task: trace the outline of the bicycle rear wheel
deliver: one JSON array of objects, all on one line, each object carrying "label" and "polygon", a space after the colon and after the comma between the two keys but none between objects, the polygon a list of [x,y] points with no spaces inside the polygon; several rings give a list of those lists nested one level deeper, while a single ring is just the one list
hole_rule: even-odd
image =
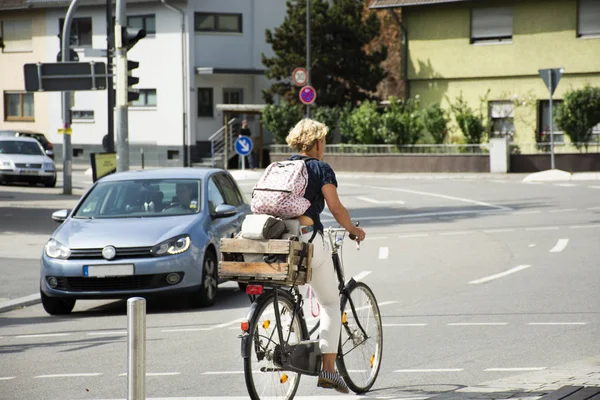
[{"label": "bicycle rear wheel", "polygon": [[[357,282],[355,286],[351,288],[348,297],[342,296],[341,304],[342,314],[342,324],[341,335],[338,352],[337,366],[346,383],[350,389],[356,393],[364,393],[372,387],[378,375],[381,366],[383,335],[381,317],[377,302],[371,289],[365,283]],[[363,327],[366,336],[360,328],[357,322]],[[351,303],[353,304],[356,314],[352,311]]]},{"label": "bicycle rear wheel", "polygon": [[[249,323],[249,339],[245,343],[244,373],[248,392],[252,400],[271,399],[289,400],[293,398],[297,390],[300,379],[300,374],[290,371],[286,371],[281,368],[281,353],[282,343],[280,343],[275,315],[275,296],[269,296],[256,310],[254,315]],[[302,340],[302,332],[301,319],[296,316],[292,322],[293,302],[287,296],[278,295],[278,308],[281,320],[284,341],[289,337],[288,344],[296,344]]]}]

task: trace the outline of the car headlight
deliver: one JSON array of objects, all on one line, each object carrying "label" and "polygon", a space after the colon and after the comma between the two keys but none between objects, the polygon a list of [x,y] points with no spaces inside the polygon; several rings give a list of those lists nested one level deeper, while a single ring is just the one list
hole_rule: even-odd
[{"label": "car headlight", "polygon": [[44,170],[53,171],[55,170],[55,166],[54,163],[48,162],[45,163],[44,162],[42,167]]},{"label": "car headlight", "polygon": [[45,252],[48,257],[53,258],[66,259],[70,256],[71,250],[66,246],[54,239],[50,239],[45,246]]},{"label": "car headlight", "polygon": [[0,161],[0,170],[12,170],[14,169],[11,161]]},{"label": "car headlight", "polygon": [[153,247],[151,253],[155,256],[173,255],[182,253],[188,250],[191,244],[191,238],[187,235],[182,235],[170,239],[163,242]]}]

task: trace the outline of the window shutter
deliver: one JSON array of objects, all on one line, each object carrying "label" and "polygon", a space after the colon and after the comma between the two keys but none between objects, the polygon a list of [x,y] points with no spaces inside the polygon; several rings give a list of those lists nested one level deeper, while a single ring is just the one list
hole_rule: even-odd
[{"label": "window shutter", "polygon": [[5,47],[4,52],[32,51],[32,20],[23,21],[4,21],[3,24],[4,41]]},{"label": "window shutter", "polygon": [[578,15],[578,36],[600,35],[600,1],[596,0],[579,0]]},{"label": "window shutter", "polygon": [[500,7],[496,8],[476,8],[472,10],[471,19],[471,37],[472,41],[498,39],[507,39],[512,38],[513,16],[513,11],[511,7]]}]

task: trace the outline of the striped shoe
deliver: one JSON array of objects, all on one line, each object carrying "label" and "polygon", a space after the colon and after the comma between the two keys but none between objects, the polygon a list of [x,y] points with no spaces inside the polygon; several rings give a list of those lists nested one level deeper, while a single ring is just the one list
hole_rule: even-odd
[{"label": "striped shoe", "polygon": [[332,388],[341,393],[345,393],[345,394],[349,393],[349,389],[342,378],[337,372],[333,373],[326,371],[321,371],[319,375],[317,386],[323,388],[328,388],[328,389]]}]

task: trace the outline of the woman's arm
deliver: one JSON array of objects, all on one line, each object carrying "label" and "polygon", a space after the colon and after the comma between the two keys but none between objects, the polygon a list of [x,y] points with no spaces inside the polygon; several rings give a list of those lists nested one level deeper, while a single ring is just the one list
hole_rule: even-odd
[{"label": "woman's arm", "polygon": [[326,184],[321,189],[329,209],[338,223],[349,232],[357,236],[358,240],[363,241],[366,235],[364,231],[353,224],[351,219],[347,210],[341,202],[338,195],[336,186],[333,184]]}]

